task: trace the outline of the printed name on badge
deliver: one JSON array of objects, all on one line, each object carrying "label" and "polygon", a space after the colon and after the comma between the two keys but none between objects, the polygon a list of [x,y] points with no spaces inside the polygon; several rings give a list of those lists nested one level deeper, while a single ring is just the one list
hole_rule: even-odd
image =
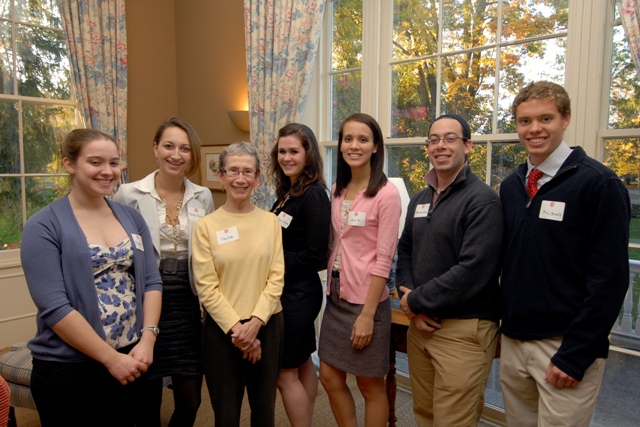
[{"label": "printed name on badge", "polygon": [[430,209],[430,204],[421,204],[417,205],[415,210],[414,217],[415,218],[427,217]]},{"label": "printed name on badge", "polygon": [[544,219],[556,221],[563,221],[563,217],[565,208],[565,203],[563,202],[551,201],[543,200],[541,206],[539,214],[539,219]]},{"label": "printed name on badge", "polygon": [[293,218],[292,216],[283,211],[278,215],[278,218],[283,229],[284,228],[288,228]]},{"label": "printed name on badge", "polygon": [[364,227],[366,222],[366,212],[357,212],[351,211],[348,215],[348,225],[355,226]]},{"label": "printed name on badge", "polygon": [[201,218],[204,217],[205,211],[203,208],[193,207],[189,207],[188,210],[188,216],[189,220],[196,220]]},{"label": "printed name on badge", "polygon": [[132,234],[133,242],[134,243],[134,247],[144,252],[144,248],[142,239],[140,235],[138,234]]},{"label": "printed name on badge", "polygon": [[216,232],[218,244],[222,245],[223,244],[239,240],[239,236],[238,231],[236,225],[231,227],[227,228]]}]

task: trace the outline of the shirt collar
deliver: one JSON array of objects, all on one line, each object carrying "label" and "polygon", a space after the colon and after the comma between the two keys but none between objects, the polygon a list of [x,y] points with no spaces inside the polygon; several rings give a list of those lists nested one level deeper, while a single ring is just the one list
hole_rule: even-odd
[{"label": "shirt collar", "polygon": [[[448,188],[464,179],[466,175],[466,170],[470,167],[467,161],[463,166],[457,174],[453,181],[445,188],[440,192],[440,194],[444,193]],[[435,168],[432,168],[427,174],[425,178],[426,183],[433,188],[434,192],[438,191],[437,190],[437,177],[436,173]]]},{"label": "shirt collar", "polygon": [[555,176],[561,167],[572,152],[571,148],[567,145],[564,139],[561,144],[538,166],[534,166],[531,162],[529,157],[527,157],[527,178],[532,169],[539,169],[545,175],[551,177]]}]

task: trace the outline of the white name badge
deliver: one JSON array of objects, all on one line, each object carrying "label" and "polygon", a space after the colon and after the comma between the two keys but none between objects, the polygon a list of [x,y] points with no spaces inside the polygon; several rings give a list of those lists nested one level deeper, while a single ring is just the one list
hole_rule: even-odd
[{"label": "white name badge", "polygon": [[144,248],[142,239],[140,235],[138,234],[132,234],[133,242],[134,243],[134,247],[144,252]]},{"label": "white name badge", "polygon": [[415,218],[427,217],[429,212],[430,206],[430,204],[420,204],[418,205],[417,205],[415,210],[414,217]]},{"label": "white name badge", "polygon": [[222,245],[223,244],[239,240],[239,236],[238,231],[236,226],[232,226],[234,227],[227,228],[223,230],[220,230],[216,232],[218,244]]},{"label": "white name badge", "polygon": [[189,207],[188,210],[188,219],[192,221],[196,221],[201,218],[205,216],[205,211],[203,208],[193,207]]},{"label": "white name badge", "polygon": [[563,217],[565,208],[565,202],[560,202],[543,200],[541,206],[539,214],[539,219],[544,219],[556,221],[563,221]]},{"label": "white name badge", "polygon": [[348,225],[362,227],[364,227],[366,222],[366,213],[364,212],[357,212],[351,211],[348,215]]},{"label": "white name badge", "polygon": [[278,218],[283,229],[284,228],[288,228],[293,218],[292,216],[283,211],[278,215]]}]

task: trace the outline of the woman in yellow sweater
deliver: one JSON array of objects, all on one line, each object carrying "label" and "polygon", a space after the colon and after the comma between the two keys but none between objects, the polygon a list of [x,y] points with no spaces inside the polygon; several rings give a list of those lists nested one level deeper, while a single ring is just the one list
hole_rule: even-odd
[{"label": "woman in yellow sweater", "polygon": [[251,409],[251,426],[274,426],[274,419],[277,381],[282,356],[284,323],[280,298],[284,284],[284,262],[280,224],[276,216],[253,205],[250,198],[260,174],[259,161],[255,147],[247,143],[234,143],[225,149],[220,156],[217,175],[227,194],[225,205],[197,222],[193,233],[192,263],[196,287],[200,301],[206,311],[203,329],[203,361],[205,377],[215,415],[215,425],[239,426],[242,400],[246,388]]}]

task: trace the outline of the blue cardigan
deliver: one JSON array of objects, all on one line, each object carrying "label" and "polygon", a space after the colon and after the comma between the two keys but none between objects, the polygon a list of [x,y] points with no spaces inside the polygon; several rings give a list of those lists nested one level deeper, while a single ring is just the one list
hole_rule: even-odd
[{"label": "blue cardigan", "polygon": [[[88,244],[71,208],[68,196],[64,196],[32,216],[25,224],[21,249],[21,260],[29,290],[37,308],[37,334],[27,345],[35,357],[44,360],[64,362],[74,362],[88,360],[87,356],[67,344],[52,330],[52,326],[76,309],[88,322],[99,336],[105,339],[97,298]],[[143,320],[144,293],[153,290],[162,290],[162,282],[154,257],[152,240],[146,224],[140,213],[132,208],[107,200],[108,204],[128,235],[134,247],[133,261],[137,306],[136,310],[137,322],[135,329],[139,335]],[[137,248],[134,243],[133,234],[138,234],[142,238],[143,248]]]}]

